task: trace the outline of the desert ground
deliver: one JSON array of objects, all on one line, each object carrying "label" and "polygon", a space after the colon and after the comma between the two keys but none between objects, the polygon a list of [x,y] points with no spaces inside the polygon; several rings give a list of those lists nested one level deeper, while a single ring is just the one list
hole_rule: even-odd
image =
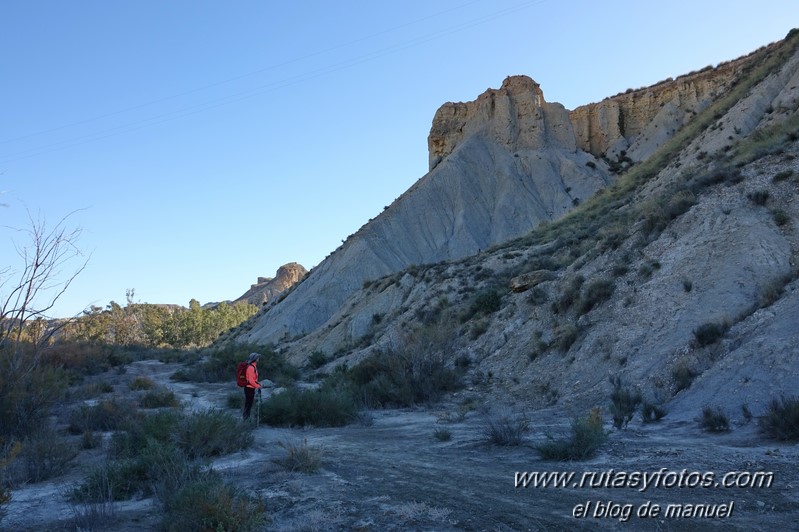
[{"label": "desert ground", "polygon": [[[546,410],[526,411],[520,403],[503,407],[528,419],[530,429],[521,446],[500,446],[489,443],[484,435],[489,402],[482,389],[466,389],[431,407],[369,411],[357,423],[337,428],[275,428],[261,424],[254,429],[254,443],[249,449],[214,460],[209,465],[224,474],[230,482],[264,499],[270,521],[264,530],[477,530],[786,530],[794,526],[799,513],[799,467],[799,446],[763,440],[754,421],[735,420],[733,430],[719,434],[704,433],[693,418],[666,415],[660,422],[644,424],[636,417],[625,430],[615,430],[605,414],[609,439],[593,459],[577,462],[542,461],[534,445],[568,432],[572,416],[557,405]],[[89,510],[68,501],[66,495],[92,465],[104,459],[103,448],[81,451],[67,475],[50,481],[16,487],[1,526],[10,531],[77,530],[75,517]],[[131,363],[124,373],[112,372],[98,377],[114,383],[116,396],[131,393],[126,383],[142,375],[173,390],[187,408],[226,408],[232,417],[240,413],[225,406],[228,394],[239,391],[235,384],[175,383],[168,378],[179,366],[150,360]],[[158,529],[160,508],[152,498],[114,503],[101,530],[128,532]],[[321,467],[314,473],[290,472],[277,463],[287,445],[306,445],[321,458]],[[574,472],[565,486],[515,486],[524,472]],[[748,486],[720,486],[725,478]],[[700,484],[707,480],[710,486],[664,486],[668,484]],[[450,433],[450,439],[436,438],[435,431]],[[643,473],[648,474],[648,486],[643,489]],[[700,516],[703,511],[722,515]]]}]

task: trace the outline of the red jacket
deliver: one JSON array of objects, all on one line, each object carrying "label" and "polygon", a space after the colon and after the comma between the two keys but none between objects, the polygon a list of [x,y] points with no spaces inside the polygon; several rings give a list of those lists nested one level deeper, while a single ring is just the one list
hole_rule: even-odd
[{"label": "red jacket", "polygon": [[262,385],[258,381],[258,377],[259,377],[257,368],[255,364],[253,363],[247,365],[245,374],[246,378],[246,387],[253,388],[262,388]]}]

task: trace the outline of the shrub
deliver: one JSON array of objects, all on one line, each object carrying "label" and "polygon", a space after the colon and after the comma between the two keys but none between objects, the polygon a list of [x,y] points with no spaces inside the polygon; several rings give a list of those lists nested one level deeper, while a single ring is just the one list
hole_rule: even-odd
[{"label": "shrub", "polygon": [[714,408],[708,407],[703,408],[701,416],[699,420],[700,427],[705,431],[717,433],[720,432],[726,432],[730,430],[730,424],[727,415],[718,407]]},{"label": "shrub", "polygon": [[781,171],[774,175],[772,179],[775,183],[778,182],[785,180],[789,178],[793,175],[793,170],[789,169],[787,170]]},{"label": "shrub", "polygon": [[308,444],[307,439],[300,443],[293,443],[286,441],[277,444],[286,451],[285,456],[274,461],[288,471],[305,473],[308,474],[317,472],[321,466],[323,451],[321,447]]},{"label": "shrub", "polygon": [[476,295],[469,308],[463,316],[460,321],[465,322],[477,315],[485,315],[493,313],[497,311],[501,308],[501,299],[499,294],[493,290],[488,290],[480,292]]},{"label": "shrub", "polygon": [[178,447],[184,451],[189,458],[220,456],[249,447],[253,439],[251,431],[246,423],[220,410],[209,409],[195,412],[182,418],[174,429],[173,437]]},{"label": "shrub", "polygon": [[452,437],[451,431],[447,428],[442,427],[438,427],[434,430],[433,435],[437,440],[442,442],[446,441],[450,441]]},{"label": "shrub", "polygon": [[580,290],[585,280],[583,276],[576,276],[569,282],[558,300],[553,303],[552,309],[555,314],[566,312],[579,300]]},{"label": "shrub", "polygon": [[313,369],[317,369],[319,368],[328,362],[328,358],[323,351],[317,351],[312,352],[308,360],[308,366]]},{"label": "shrub", "polygon": [[11,347],[0,345],[0,439],[5,436],[21,439],[39,430],[42,419],[46,419],[51,407],[61,398],[64,387],[68,380],[68,374],[60,368],[39,364],[35,371],[19,371],[18,368],[33,368],[38,364],[34,354],[25,349],[18,353],[11,353]]},{"label": "shrub", "polygon": [[347,372],[347,378],[355,394],[365,406],[374,407],[397,406],[409,406],[437,401],[444,393],[460,389],[463,369],[451,369],[445,365],[442,354],[431,350],[430,346],[418,345],[414,342],[400,351],[381,351],[367,358]]},{"label": "shrub", "polygon": [[774,221],[777,226],[783,226],[787,224],[790,220],[790,216],[783,210],[779,209],[773,209],[772,214]]},{"label": "shrub", "polygon": [[693,332],[696,342],[699,347],[704,347],[712,344],[716,342],[724,335],[728,328],[726,324],[722,323],[708,322],[700,326]]},{"label": "shrub", "polygon": [[595,408],[586,416],[582,418],[575,418],[571,424],[571,437],[556,440],[552,439],[542,444],[537,445],[536,448],[542,459],[563,461],[578,460],[585,460],[591,458],[607,439],[607,434],[604,430],[599,410]]},{"label": "shrub", "polygon": [[242,410],[244,405],[244,400],[243,393],[239,392],[230,392],[226,397],[226,406],[231,409]]},{"label": "shrub", "polygon": [[563,353],[567,352],[576,341],[578,339],[581,332],[580,328],[576,325],[572,323],[566,323],[557,327],[554,332],[554,336],[552,341],[552,345],[558,348]]},{"label": "shrub", "polygon": [[799,397],[794,397],[775,399],[771,401],[764,415],[758,419],[759,430],[767,437],[782,441],[799,441]]},{"label": "shrub", "polygon": [[672,377],[674,381],[677,392],[687,389],[692,383],[698,373],[692,368],[686,360],[680,359],[672,370]]},{"label": "shrub", "polygon": [[357,412],[357,406],[351,391],[345,387],[337,388],[324,385],[319,388],[302,390],[297,388],[290,388],[279,394],[272,395],[262,404],[260,412],[261,419],[269,425],[286,427],[311,425],[324,427],[331,426],[342,426],[352,422]]},{"label": "shrub", "polygon": [[529,425],[529,421],[526,415],[514,413],[506,409],[502,409],[497,411],[486,414],[482,431],[485,438],[490,443],[503,446],[517,446],[523,443],[524,435],[530,430]]},{"label": "shrub", "polygon": [[605,279],[599,279],[589,283],[586,287],[578,308],[578,314],[584,314],[608,300],[613,293],[615,287],[612,281]]},{"label": "shrub", "polygon": [[674,194],[669,200],[664,210],[664,214],[670,221],[675,219],[689,210],[692,206],[696,204],[696,199],[693,193],[689,190],[681,190]]},{"label": "shrub", "polygon": [[747,196],[755,205],[762,206],[766,204],[769,198],[769,192],[766,190],[759,190],[751,193]]},{"label": "shrub", "polygon": [[660,421],[667,413],[666,409],[660,404],[644,401],[641,407],[641,411],[642,421],[645,423],[650,423]]},{"label": "shrub", "polygon": [[98,402],[95,406],[82,405],[71,413],[69,419],[69,431],[73,434],[81,434],[88,430],[101,431],[110,431],[119,429],[137,415],[136,407],[131,402],[112,399]]},{"label": "shrub", "polygon": [[172,407],[172,408],[180,406],[180,403],[176,395],[171,390],[165,389],[161,389],[159,390],[152,390],[143,395],[140,399],[139,404],[140,407],[150,409],[155,408]]},{"label": "shrub", "polygon": [[40,431],[31,435],[24,440],[21,455],[24,463],[26,480],[32,482],[39,482],[59,476],[64,473],[69,465],[77,454],[77,451],[72,444],[62,439],[50,428],[45,428]]},{"label": "shrub", "polygon": [[611,411],[613,418],[613,426],[618,429],[625,428],[629,422],[633,417],[636,410],[642,401],[642,397],[639,390],[635,390],[623,384],[620,377],[617,375],[609,379],[613,387],[611,394]]},{"label": "shrub", "polygon": [[83,434],[81,438],[81,449],[87,450],[92,449],[99,447],[102,443],[102,436],[90,430],[86,430]]},{"label": "shrub", "polygon": [[110,500],[114,501],[129,500],[135,495],[150,495],[152,491],[152,481],[142,463],[138,461],[128,459],[110,461],[90,471],[81,483],[72,489],[69,497],[73,502],[86,503],[95,503]]},{"label": "shrub", "polygon": [[137,377],[130,383],[129,388],[134,391],[149,390],[155,387],[155,383],[149,378],[140,376],[141,377]]},{"label": "shrub", "polygon": [[249,496],[243,491],[223,482],[219,475],[211,471],[194,475],[172,492],[165,492],[161,498],[164,509],[162,528],[167,532],[220,531],[254,532],[262,529],[267,522],[266,508],[262,500]]}]

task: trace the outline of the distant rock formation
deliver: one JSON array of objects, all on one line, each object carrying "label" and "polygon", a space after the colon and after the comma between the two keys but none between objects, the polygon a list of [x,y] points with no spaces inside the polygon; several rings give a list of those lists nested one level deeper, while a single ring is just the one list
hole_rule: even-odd
[{"label": "distant rock formation", "polygon": [[307,275],[308,271],[301,265],[295,262],[291,262],[279,267],[274,278],[266,277],[258,277],[256,284],[251,285],[250,289],[234,301],[237,302],[246,302],[254,305],[261,306],[273,300],[276,296],[289,288],[298,282]]}]

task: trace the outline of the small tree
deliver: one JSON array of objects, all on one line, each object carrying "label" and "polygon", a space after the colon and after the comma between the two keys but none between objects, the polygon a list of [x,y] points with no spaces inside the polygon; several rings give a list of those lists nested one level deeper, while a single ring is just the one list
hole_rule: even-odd
[{"label": "small tree", "polygon": [[86,265],[85,260],[69,273],[63,273],[74,259],[82,255],[76,244],[81,231],[68,229],[66,223],[68,217],[63,218],[50,230],[43,219],[30,217],[30,228],[17,231],[27,235],[29,241],[24,245],[14,244],[22,263],[18,270],[11,266],[0,271],[0,436],[22,436],[39,423],[42,415],[56,398],[52,392],[63,380],[55,368],[41,367],[41,350],[65,322],[55,325],[48,321],[51,309]]},{"label": "small tree", "polygon": [[[63,277],[63,270],[73,259],[82,255],[76,244],[81,232],[80,229],[70,229],[65,226],[68,216],[63,218],[50,230],[43,218],[35,219],[29,215],[30,225],[28,229],[18,231],[27,234],[29,242],[21,246],[15,243],[16,250],[22,261],[20,269],[15,271],[12,265],[0,271],[0,348],[11,347],[13,352],[18,352],[24,339],[25,325],[37,319],[50,319],[49,313],[76,277],[87,266],[85,261],[72,272]],[[35,351],[50,339],[57,329],[52,327],[37,336],[33,346]]]}]

